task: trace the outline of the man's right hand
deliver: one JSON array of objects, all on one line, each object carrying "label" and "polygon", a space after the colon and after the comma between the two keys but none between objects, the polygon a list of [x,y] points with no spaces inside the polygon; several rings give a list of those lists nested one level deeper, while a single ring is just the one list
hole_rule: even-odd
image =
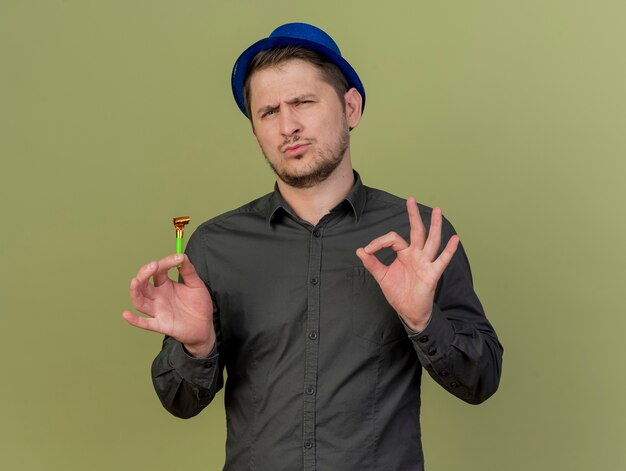
[{"label": "man's right hand", "polygon": [[[216,336],[212,321],[213,305],[209,292],[186,255],[176,254],[165,257],[158,262],[151,262],[141,268],[130,284],[130,293],[134,308],[150,317],[140,317],[127,310],[122,313],[125,320],[133,326],[170,336],[182,343],[189,354],[195,357],[203,357],[208,355],[214,347]],[[184,283],[175,282],[168,277],[168,270],[182,263],[182,267],[178,269]],[[149,282],[152,277],[153,283]]]}]

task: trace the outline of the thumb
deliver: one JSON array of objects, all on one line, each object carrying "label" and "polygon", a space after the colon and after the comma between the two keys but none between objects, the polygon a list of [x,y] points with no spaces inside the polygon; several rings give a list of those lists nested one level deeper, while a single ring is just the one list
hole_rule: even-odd
[{"label": "thumb", "polygon": [[183,254],[183,261],[182,265],[179,269],[179,273],[183,279],[185,285],[189,287],[194,288],[206,287],[202,279],[198,275],[193,264],[190,261],[186,254]]}]

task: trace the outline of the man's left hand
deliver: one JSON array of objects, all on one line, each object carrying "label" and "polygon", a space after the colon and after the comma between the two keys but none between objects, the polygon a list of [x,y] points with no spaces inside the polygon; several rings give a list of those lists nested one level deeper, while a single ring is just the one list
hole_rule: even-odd
[{"label": "man's left hand", "polygon": [[[427,238],[425,229],[415,199],[412,197],[407,200],[407,207],[410,225],[410,244],[394,231],[373,240],[366,246],[357,250],[356,254],[378,283],[386,299],[412,330],[421,332],[428,324],[432,311],[436,286],[443,272],[452,258],[460,241],[457,235],[452,236],[441,254],[437,256],[441,243],[442,217],[441,208],[432,209],[430,229]],[[393,249],[398,257],[388,266],[379,261],[375,253],[386,247]]]}]

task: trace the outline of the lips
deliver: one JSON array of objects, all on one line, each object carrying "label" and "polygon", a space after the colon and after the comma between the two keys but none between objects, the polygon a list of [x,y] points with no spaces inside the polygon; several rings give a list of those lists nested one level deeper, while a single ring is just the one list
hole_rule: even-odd
[{"label": "lips", "polygon": [[310,144],[311,143],[305,142],[301,142],[303,143],[298,142],[300,143],[290,145],[283,148],[282,151],[284,154],[288,156],[292,156],[297,155],[303,152]]}]

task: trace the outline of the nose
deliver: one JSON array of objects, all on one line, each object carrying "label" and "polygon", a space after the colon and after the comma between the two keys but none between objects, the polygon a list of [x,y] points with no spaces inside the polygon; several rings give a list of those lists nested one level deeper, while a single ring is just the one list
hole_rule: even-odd
[{"label": "nose", "polygon": [[302,126],[301,122],[297,118],[296,113],[289,107],[284,107],[284,109],[281,109],[279,114],[280,126],[280,130],[283,135],[287,137],[298,133],[302,131]]}]

